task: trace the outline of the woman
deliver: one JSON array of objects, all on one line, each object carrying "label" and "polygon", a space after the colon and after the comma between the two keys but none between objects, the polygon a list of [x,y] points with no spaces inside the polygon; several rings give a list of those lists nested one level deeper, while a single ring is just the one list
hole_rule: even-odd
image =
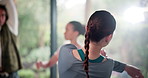
[{"label": "woman", "polygon": [[15,4],[13,0],[0,0],[0,78],[19,78],[18,71],[22,68],[21,59],[19,53],[19,51],[17,45],[18,29],[18,18],[17,9]]},{"label": "woman", "polygon": [[[81,48],[82,47],[78,44],[77,39],[79,36],[80,35],[84,35],[85,31],[85,29],[81,23],[77,21],[73,21],[69,22],[66,26],[65,33],[64,34],[65,40],[70,40],[70,43],[75,45],[77,48]],[[58,49],[55,53],[47,63],[44,63],[40,61],[41,62],[37,62],[37,68],[44,67],[42,68],[52,67],[55,63],[56,65],[57,60],[58,62],[59,51]]]},{"label": "woman", "polygon": [[[113,60],[103,56],[100,53],[102,48],[108,45],[111,39],[112,39],[113,33],[116,27],[116,22],[114,18],[109,12],[103,10],[101,11],[97,11],[90,16],[86,29],[85,40],[85,44],[84,48],[80,49],[77,49],[74,45],[70,44],[65,45],[61,47],[59,57],[59,62],[58,66],[59,70],[59,77],[62,78],[86,78],[84,77],[91,78],[110,78],[112,71],[115,67],[116,69],[115,63],[117,63]],[[134,73],[134,78],[143,78],[143,77],[138,71],[138,75],[135,75]],[[130,66],[126,65],[125,68],[125,70],[129,69],[128,67]],[[127,71],[130,76],[131,74]],[[133,68],[132,66],[131,68]],[[133,73],[132,74],[133,76]]]}]

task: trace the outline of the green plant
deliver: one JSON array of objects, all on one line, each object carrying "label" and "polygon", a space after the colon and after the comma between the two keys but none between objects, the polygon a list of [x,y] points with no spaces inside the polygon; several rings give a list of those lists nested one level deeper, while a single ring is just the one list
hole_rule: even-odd
[{"label": "green plant", "polygon": [[21,78],[34,78],[34,74],[35,74],[32,70],[26,69],[22,69],[24,70],[20,70],[18,73],[20,77]]}]

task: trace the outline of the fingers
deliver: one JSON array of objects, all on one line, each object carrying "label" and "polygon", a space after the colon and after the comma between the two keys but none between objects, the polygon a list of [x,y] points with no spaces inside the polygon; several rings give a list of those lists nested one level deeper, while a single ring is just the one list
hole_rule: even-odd
[{"label": "fingers", "polygon": [[101,50],[100,53],[102,55],[106,57],[107,57],[105,50]]},{"label": "fingers", "polygon": [[144,78],[144,76],[142,75],[135,75],[135,76],[131,78]]},{"label": "fingers", "polygon": [[141,72],[140,70],[136,70],[138,71],[134,71],[132,78],[144,78],[144,77]]},{"label": "fingers", "polygon": [[141,72],[140,69],[137,69],[137,71],[135,77],[138,78],[144,78],[144,77]]},{"label": "fingers", "polygon": [[140,71],[139,78],[144,78],[144,77]]},{"label": "fingers", "polygon": [[141,72],[140,69],[134,66],[128,65],[126,65],[125,70],[132,78],[144,78],[144,77]]}]

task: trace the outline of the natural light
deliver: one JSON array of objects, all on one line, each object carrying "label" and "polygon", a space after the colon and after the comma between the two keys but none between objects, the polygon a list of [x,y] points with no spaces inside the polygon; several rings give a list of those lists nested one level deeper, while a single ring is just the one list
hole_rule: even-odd
[{"label": "natural light", "polygon": [[87,1],[85,0],[67,0],[65,4],[66,8],[68,8],[68,9],[78,4],[83,4]]},{"label": "natural light", "polygon": [[138,23],[144,21],[144,9],[139,7],[132,7],[128,8],[124,13],[124,17],[126,21],[127,20],[129,22],[134,23],[132,24]]}]

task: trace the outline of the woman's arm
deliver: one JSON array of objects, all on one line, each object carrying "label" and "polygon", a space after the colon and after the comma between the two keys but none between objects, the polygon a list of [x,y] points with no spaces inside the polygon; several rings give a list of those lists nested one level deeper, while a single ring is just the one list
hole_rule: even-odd
[{"label": "woman's arm", "polygon": [[[114,60],[114,66],[113,71],[119,72],[122,73],[124,71],[126,71],[128,74],[129,75],[133,78],[144,78],[144,77],[141,72],[140,69],[137,68],[137,67],[130,65],[125,64],[121,62]],[[106,57],[107,57],[106,53],[103,49],[101,52],[101,54]]]},{"label": "woman's arm", "polygon": [[47,63],[45,63],[41,62],[40,66],[44,68],[51,67],[55,65],[57,63],[59,54],[59,50],[55,52],[55,53]]},{"label": "woman's arm", "polygon": [[114,67],[113,71],[119,72],[122,73],[124,71],[126,71],[128,74],[129,75],[133,78],[144,78],[144,77],[141,72],[140,69],[137,68],[137,67],[130,65],[125,64],[117,61],[114,61]]},{"label": "woman's arm", "polygon": [[126,65],[125,68],[125,70],[128,74],[129,75],[133,78],[144,78],[144,77],[141,72],[140,69],[137,68],[137,67],[130,65]]},{"label": "woman's arm", "polygon": [[54,54],[50,59],[48,62],[46,62],[40,61],[36,62],[36,65],[37,69],[41,69],[39,68],[41,67],[45,68],[54,66],[57,62],[58,61],[59,53],[59,49],[57,49],[57,50]]}]

